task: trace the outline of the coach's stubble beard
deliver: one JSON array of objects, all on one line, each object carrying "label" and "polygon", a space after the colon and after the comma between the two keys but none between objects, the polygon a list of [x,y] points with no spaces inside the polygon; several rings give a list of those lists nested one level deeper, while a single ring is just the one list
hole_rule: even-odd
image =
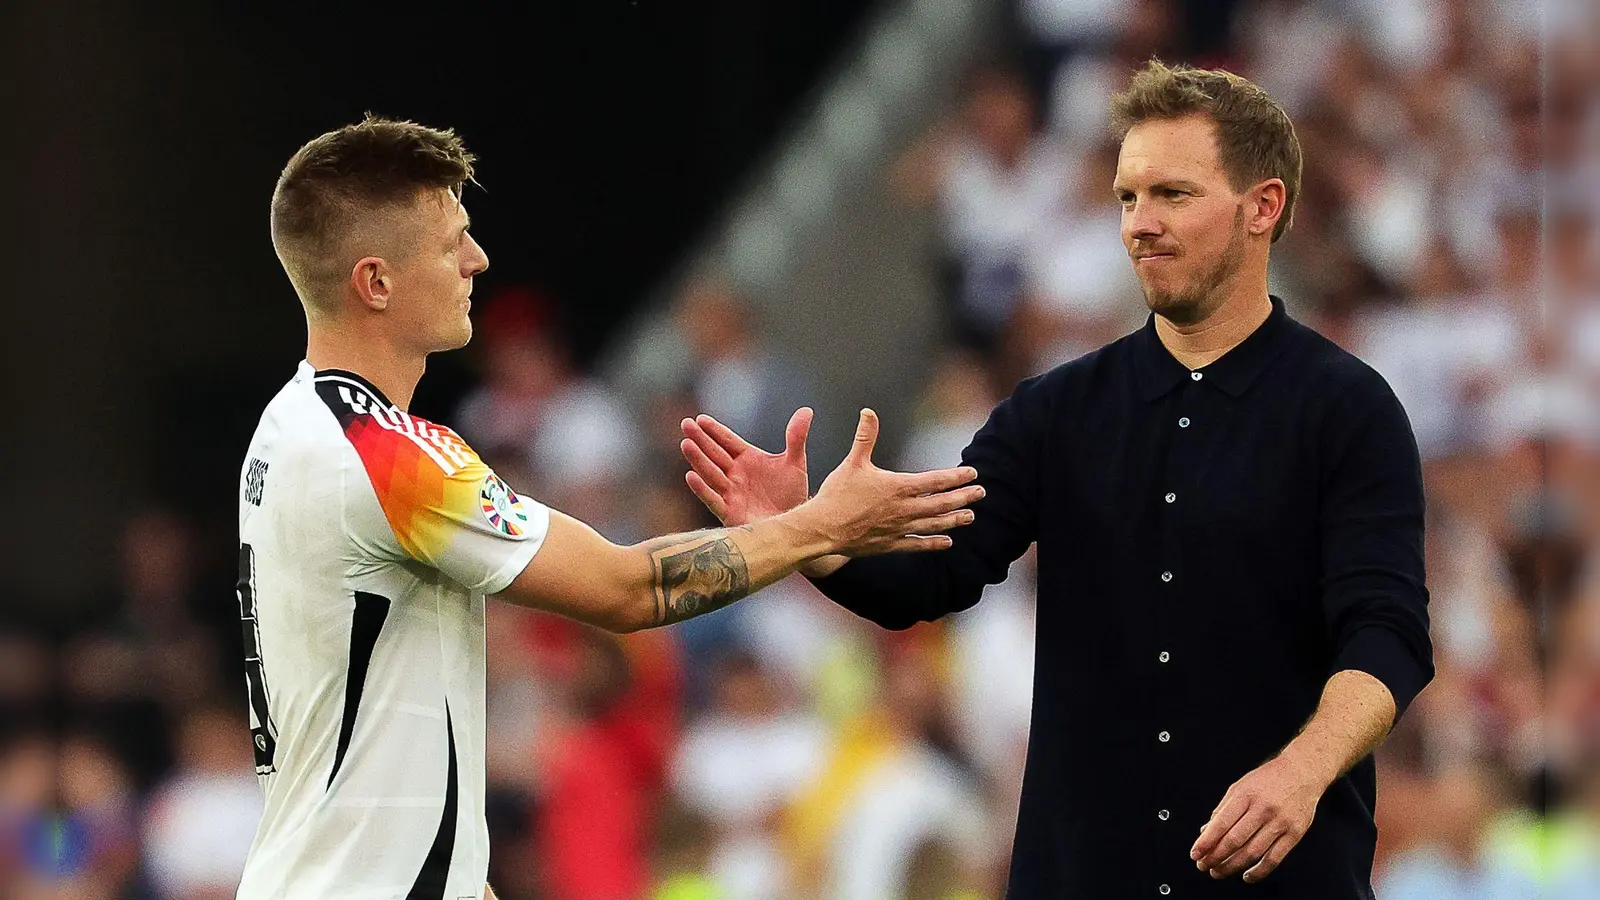
[{"label": "coach's stubble beard", "polygon": [[1244,207],[1238,206],[1234,217],[1228,245],[1211,268],[1177,291],[1153,290],[1141,281],[1147,309],[1178,326],[1194,325],[1208,317],[1222,301],[1220,290],[1242,266],[1245,250]]}]

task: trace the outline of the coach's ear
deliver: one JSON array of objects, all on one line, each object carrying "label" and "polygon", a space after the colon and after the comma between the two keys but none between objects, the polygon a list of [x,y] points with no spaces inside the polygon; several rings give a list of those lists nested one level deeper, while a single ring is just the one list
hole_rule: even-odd
[{"label": "coach's ear", "polygon": [[1246,195],[1245,206],[1245,227],[1250,234],[1258,236],[1272,234],[1285,208],[1287,193],[1283,180],[1276,178],[1269,178],[1255,185]]},{"label": "coach's ear", "polygon": [[351,273],[350,284],[363,306],[374,311],[381,311],[387,308],[391,287],[391,279],[386,261],[379,257],[367,256],[357,261]]}]

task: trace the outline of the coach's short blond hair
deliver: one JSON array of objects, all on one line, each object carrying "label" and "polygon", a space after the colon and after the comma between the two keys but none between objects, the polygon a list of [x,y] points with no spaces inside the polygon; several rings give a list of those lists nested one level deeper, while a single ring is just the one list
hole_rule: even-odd
[{"label": "coach's short blond hair", "polygon": [[406,207],[429,189],[447,188],[458,198],[465,183],[472,180],[474,158],[454,132],[381,117],[368,113],[362,121],[321,135],[300,148],[288,162],[276,184],[271,203],[271,238],[276,252],[298,294],[309,308],[324,305],[333,289],[348,275],[347,265],[355,261],[342,258],[347,237],[372,213]]},{"label": "coach's short blond hair", "polygon": [[1300,143],[1288,115],[1261,87],[1242,77],[1222,69],[1197,69],[1182,65],[1170,67],[1155,58],[1134,74],[1127,88],[1111,99],[1111,120],[1120,140],[1135,124],[1155,120],[1169,120],[1200,114],[1214,122],[1220,162],[1234,190],[1241,191],[1266,178],[1280,178],[1285,186],[1285,206],[1271,237],[1275,243],[1290,227],[1301,183],[1302,155]]}]

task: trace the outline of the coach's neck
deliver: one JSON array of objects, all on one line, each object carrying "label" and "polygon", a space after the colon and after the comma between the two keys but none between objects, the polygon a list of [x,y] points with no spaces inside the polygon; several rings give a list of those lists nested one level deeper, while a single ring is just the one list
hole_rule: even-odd
[{"label": "coach's neck", "polygon": [[307,361],[316,369],[342,369],[360,375],[381,391],[389,401],[404,411],[408,411],[416,387],[425,369],[425,357],[397,347],[386,335],[361,333],[357,330],[324,323],[308,325]]},{"label": "coach's neck", "polygon": [[1213,362],[1241,343],[1267,320],[1272,310],[1263,258],[1258,271],[1241,271],[1233,284],[1223,286],[1228,295],[1209,315],[1197,322],[1178,324],[1160,315],[1155,316],[1156,332],[1163,345],[1181,363],[1191,370],[1199,369]]}]

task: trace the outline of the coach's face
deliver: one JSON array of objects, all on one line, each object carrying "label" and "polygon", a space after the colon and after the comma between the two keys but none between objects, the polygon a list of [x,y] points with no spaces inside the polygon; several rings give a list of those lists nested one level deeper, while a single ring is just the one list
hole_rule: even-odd
[{"label": "coach's face", "polygon": [[488,268],[488,257],[468,231],[469,217],[456,196],[444,188],[421,196],[413,213],[412,240],[395,272],[394,294],[390,305],[391,325],[399,339],[426,353],[455,349],[466,345],[473,332],[468,314],[474,276]]},{"label": "coach's face", "polygon": [[1150,310],[1179,325],[1202,321],[1225,300],[1229,284],[1242,267],[1246,252],[1244,196],[1233,190],[1219,160],[1213,123],[1206,117],[1192,116],[1170,120],[1153,120],[1134,125],[1121,144],[1114,190],[1121,207],[1121,235]]}]

